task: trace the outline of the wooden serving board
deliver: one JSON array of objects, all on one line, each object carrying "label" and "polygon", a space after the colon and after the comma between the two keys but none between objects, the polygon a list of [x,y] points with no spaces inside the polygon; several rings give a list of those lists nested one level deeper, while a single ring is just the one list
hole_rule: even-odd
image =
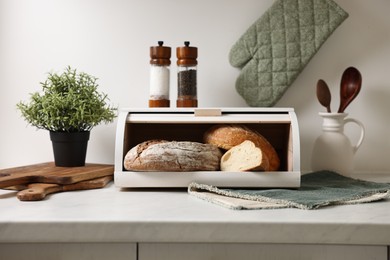
[{"label": "wooden serving board", "polygon": [[96,164],[86,164],[85,166],[77,167],[58,167],[52,162],[44,163],[19,167],[0,170],[0,188],[6,188],[6,187],[22,185],[32,183],[46,183],[66,185],[88,180],[94,179],[105,176],[113,175],[114,171],[114,165]]},{"label": "wooden serving board", "polygon": [[32,183],[27,185],[20,191],[17,194],[18,199],[22,201],[36,201],[44,199],[46,195],[59,192],[81,190],[96,189],[105,187],[114,177],[110,175],[90,180],[82,181],[77,183],[65,185],[58,184],[42,183]]}]

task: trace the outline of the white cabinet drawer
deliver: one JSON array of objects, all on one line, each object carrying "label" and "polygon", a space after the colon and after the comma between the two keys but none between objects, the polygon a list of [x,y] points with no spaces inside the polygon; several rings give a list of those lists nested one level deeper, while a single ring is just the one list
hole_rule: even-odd
[{"label": "white cabinet drawer", "polygon": [[18,260],[22,259],[35,260],[51,260],[55,259],[68,260],[80,259],[99,260],[106,260],[110,259],[121,260],[137,260],[137,248],[136,243],[0,243],[0,260]]},{"label": "white cabinet drawer", "polygon": [[285,244],[223,244],[201,243],[141,243],[139,246],[139,260],[159,260],[163,259],[176,260],[200,260],[214,259],[233,260],[239,259],[252,260],[307,260],[311,259],[320,260],[368,260],[387,260],[387,246],[367,246],[333,245],[307,245]]}]

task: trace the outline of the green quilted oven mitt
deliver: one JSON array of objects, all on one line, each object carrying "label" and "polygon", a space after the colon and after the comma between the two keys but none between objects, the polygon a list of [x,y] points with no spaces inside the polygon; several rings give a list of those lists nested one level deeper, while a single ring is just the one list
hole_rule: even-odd
[{"label": "green quilted oven mitt", "polygon": [[279,100],[313,56],[332,33],[349,15],[332,0],[277,0],[239,39],[232,48],[229,54],[229,60],[232,66],[240,68],[241,72],[236,81],[236,88],[238,92],[250,106],[265,107],[272,106]]}]

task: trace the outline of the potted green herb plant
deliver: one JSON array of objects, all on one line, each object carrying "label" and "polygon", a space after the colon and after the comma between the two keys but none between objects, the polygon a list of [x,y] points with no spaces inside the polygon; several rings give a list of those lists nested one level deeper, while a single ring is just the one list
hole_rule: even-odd
[{"label": "potted green herb plant", "polygon": [[76,70],[68,66],[62,74],[53,73],[49,73],[45,82],[40,83],[42,87],[42,92],[36,92],[31,94],[30,103],[19,102],[16,107],[21,111],[22,115],[28,123],[40,129],[44,129],[49,130],[51,139],[53,146],[54,157],[56,166],[62,166],[69,167],[85,165],[86,151],[91,129],[95,126],[103,122],[107,123],[112,122],[116,115],[116,109],[107,103],[108,99],[107,95],[98,91],[97,78],[83,72],[78,73]]}]

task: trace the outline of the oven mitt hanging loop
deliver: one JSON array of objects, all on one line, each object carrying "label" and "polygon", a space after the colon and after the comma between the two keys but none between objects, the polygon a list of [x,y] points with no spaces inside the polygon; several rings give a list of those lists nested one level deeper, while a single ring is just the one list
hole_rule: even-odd
[{"label": "oven mitt hanging loop", "polygon": [[273,106],[282,96],[322,45],[333,32],[349,15],[332,0],[277,0],[239,39],[232,48],[229,54],[230,65],[242,69],[236,81],[236,90],[246,101],[249,106],[266,107]]}]

